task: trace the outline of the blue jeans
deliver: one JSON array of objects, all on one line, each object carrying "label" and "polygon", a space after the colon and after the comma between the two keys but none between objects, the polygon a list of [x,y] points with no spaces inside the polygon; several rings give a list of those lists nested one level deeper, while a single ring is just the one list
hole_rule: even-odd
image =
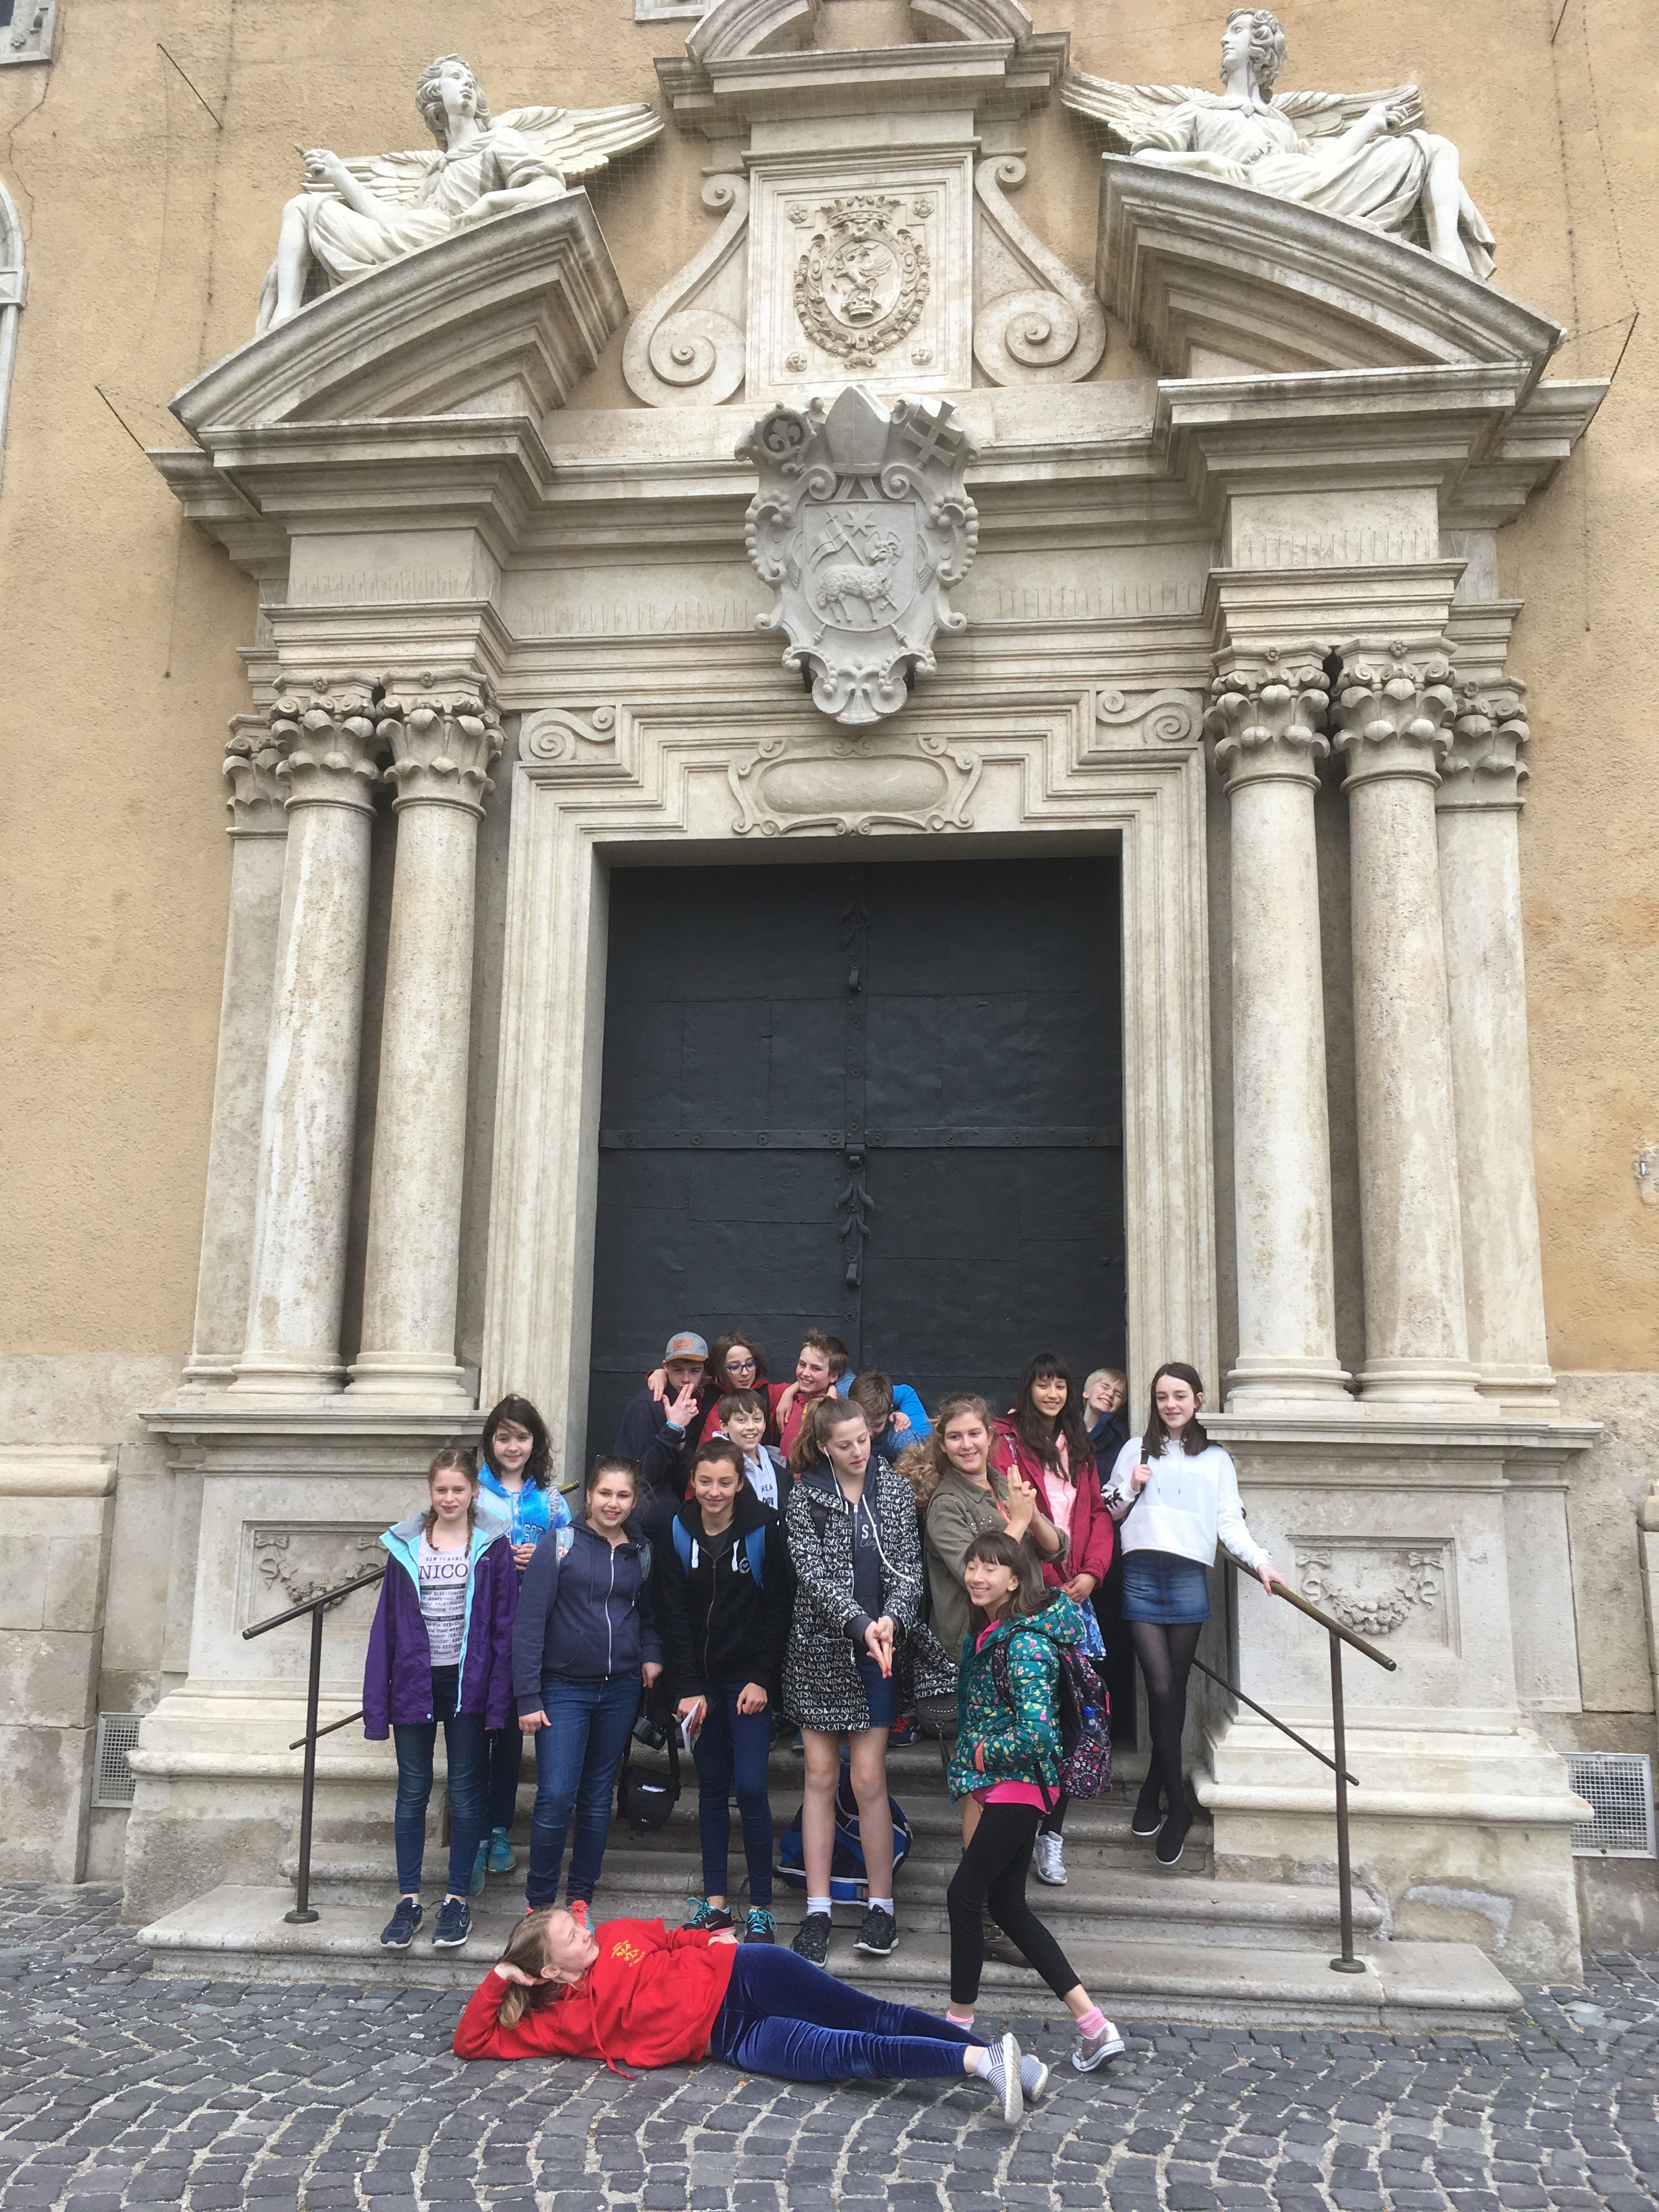
[{"label": "blue jeans", "polygon": [[706,1716],[692,1755],[699,1782],[699,1822],[705,1896],[727,1895],[730,1800],[735,1792],[740,1816],[750,1905],[769,1908],[773,1896],[773,1825],[768,1790],[768,1765],[772,1716],[769,1705],[757,1715],[739,1715],[736,1702],[745,1683],[698,1683],[696,1691],[706,1700]]},{"label": "blue jeans", "polygon": [[736,1953],[728,1993],[712,2026],[709,2055],[746,2070],[802,2082],[836,2081],[858,2078],[961,2076],[963,2046],[982,2045],[983,2039],[932,2014],[866,1995],[786,1949],[744,1944]]},{"label": "blue jeans", "polygon": [[486,1828],[510,1831],[515,1819],[521,1759],[525,1740],[514,1719],[506,1729],[487,1732],[485,1755]]},{"label": "blue jeans", "polygon": [[483,1715],[456,1714],[459,1668],[451,1667],[432,1669],[433,1720],[392,1726],[398,1777],[394,1815],[394,1837],[400,1894],[418,1895],[422,1882],[426,1814],[433,1784],[435,1741],[440,1724],[445,1734],[450,1819],[447,1893],[466,1897],[484,1814],[483,1757],[486,1732]]},{"label": "blue jeans", "polygon": [[532,1910],[554,1904],[567,1835],[574,1820],[566,1900],[591,1900],[601,1869],[616,1782],[641,1697],[638,1674],[586,1679],[548,1678],[543,1684],[543,1706],[549,1725],[534,1735],[538,1787],[532,1815],[526,1899]]}]

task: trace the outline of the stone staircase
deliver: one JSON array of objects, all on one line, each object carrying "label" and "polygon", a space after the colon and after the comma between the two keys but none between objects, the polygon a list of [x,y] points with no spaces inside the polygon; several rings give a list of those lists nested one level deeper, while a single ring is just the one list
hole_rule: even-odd
[{"label": "stone staircase", "polygon": [[[1176,1869],[1158,1868],[1150,1843],[1130,1837],[1128,1818],[1145,1762],[1128,1756],[1109,1798],[1072,1806],[1066,1821],[1066,1886],[1050,1889],[1032,1880],[1030,1894],[1092,1995],[1119,2015],[1194,2022],[1504,2032],[1521,2005],[1517,1992],[1474,1946],[1388,1942],[1379,1906],[1363,1893],[1355,1896],[1356,1945],[1365,1962],[1362,1974],[1333,1973],[1328,1962],[1339,1948],[1339,1903],[1334,1886],[1218,1880],[1212,1872],[1210,1821],[1200,1815]],[[515,1838],[520,1870],[489,1880],[464,1951],[434,1953],[429,1936],[443,1872],[441,1847],[428,1845],[427,1923],[408,1953],[382,1952],[377,1938],[397,1893],[388,1829],[372,1838],[319,1843],[312,1863],[311,1899],[320,1917],[304,1927],[286,1923],[292,1888],[225,1885],[165,1915],[139,1934],[161,1976],[316,1983],[322,1980],[475,1986],[521,1911],[530,1789],[524,1788]],[[862,1907],[837,1907],[830,1969],[859,1985],[941,2010],[948,1990],[949,1937],[943,1894],[960,1852],[960,1815],[944,1793],[936,1746],[926,1744],[890,1754],[890,1786],[910,1820],[915,1845],[895,1887],[901,1941],[888,1960],[872,1960],[853,1948]],[[613,1823],[594,1917],[659,1917],[675,1925],[701,1887],[696,1775],[684,1762],[683,1796],[665,1828],[646,1838]],[[986,2015],[1060,2013],[1058,2003],[1030,1970],[992,1960],[986,1966],[980,2008]],[[771,1756],[771,1795],[779,1832],[800,1800],[801,1759],[781,1746]],[[788,1942],[805,1911],[802,1894],[779,1883],[774,1905],[781,1942]],[[744,1905],[743,1853],[734,1818],[731,1855],[732,1906]]]}]

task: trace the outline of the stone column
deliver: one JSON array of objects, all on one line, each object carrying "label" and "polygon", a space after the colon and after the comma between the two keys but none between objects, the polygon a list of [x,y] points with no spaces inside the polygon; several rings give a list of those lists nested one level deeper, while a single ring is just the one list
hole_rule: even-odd
[{"label": "stone column", "polygon": [[1345,645],[1334,711],[1338,749],[1346,757],[1350,817],[1354,1008],[1366,1358],[1360,1386],[1364,1399],[1473,1411],[1478,1403],[1468,1350],[1445,953],[1434,805],[1455,699],[1449,660],[1441,649],[1359,641]]},{"label": "stone column", "polygon": [[1314,801],[1329,696],[1317,648],[1218,654],[1206,724],[1231,805],[1233,1138],[1239,1342],[1237,1364],[1227,1380],[1230,1411],[1310,1400],[1347,1402],[1346,1376],[1336,1359],[1330,1161]]},{"label": "stone column", "polygon": [[351,1370],[350,1394],[429,1404],[470,1404],[454,1351],[466,1120],[477,825],[503,736],[486,689],[461,673],[423,674],[417,691],[386,697],[380,714],[394,757],[386,775],[397,787],[398,838],[386,986],[365,1275],[362,1352]]},{"label": "stone column", "polygon": [[1437,798],[1441,890],[1448,980],[1468,1346],[1481,1394],[1510,1413],[1548,1419],[1559,1415],[1547,1349],[1531,1111],[1518,851],[1518,825],[1528,738],[1523,685],[1508,680],[1498,685],[1459,684],[1450,747]]},{"label": "stone column", "polygon": [[224,772],[228,786],[232,855],[229,909],[193,1340],[180,1394],[192,1398],[229,1387],[241,1352],[247,1316],[263,1104],[288,830],[284,790],[276,774],[280,757],[265,716],[250,714],[233,717]]},{"label": "stone column", "polygon": [[373,685],[368,678],[323,679],[278,696],[270,725],[282,758],[277,772],[287,786],[289,829],[262,1122],[254,1247],[245,1346],[232,1389],[259,1395],[337,1392],[345,1379],[339,1346],[354,1141],[368,921],[370,838],[381,745]]}]

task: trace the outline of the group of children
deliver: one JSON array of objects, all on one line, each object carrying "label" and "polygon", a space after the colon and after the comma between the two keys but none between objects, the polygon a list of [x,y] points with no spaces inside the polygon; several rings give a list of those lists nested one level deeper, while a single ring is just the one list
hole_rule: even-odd
[{"label": "group of children", "polygon": [[[1009,1412],[956,1393],[927,1414],[914,1394],[878,1374],[848,1378],[845,1347],[813,1331],[788,1385],[772,1385],[751,1340],[678,1334],[624,1414],[615,1453],[595,1460],[575,1519],[549,1480],[547,1429],[526,1400],[503,1399],[484,1422],[482,1468],[455,1449],[433,1462],[428,1509],[386,1532],[389,1561],[367,1661],[366,1733],[396,1739],[398,1899],[381,1942],[407,1948],[421,1923],[421,1851],[438,1725],[446,1730],[451,1824],[447,1881],[433,1942],[462,1945],[486,1871],[513,1868],[512,1822],[521,1736],[532,1738],[537,1771],[523,1923],[464,2015],[454,2045],[462,2056],[564,2051],[648,2065],[708,2054],[797,2081],[963,2071],[984,2078],[1009,2119],[1044,2092],[1048,2071],[1007,2038],[988,2045],[972,2033],[988,1927],[1009,1938],[1074,2016],[1073,2065],[1089,2072],[1123,2045],[1025,1897],[1028,1875],[1062,1883],[1066,1781],[1059,1683],[1068,1654],[1103,1656],[1099,1595],[1121,1547],[1121,1607],[1146,1680],[1152,1758],[1131,1823],[1174,1866],[1191,1819],[1180,1765],[1186,1691],[1218,1539],[1271,1589],[1279,1580],[1246,1528],[1231,1460],[1203,1431],[1200,1377],[1178,1362],[1158,1370],[1145,1433],[1128,1437],[1121,1376],[1100,1370],[1079,1392],[1063,1361],[1046,1352],[1028,1361]],[[898,1942],[885,1754],[920,1703],[954,1692],[957,1727],[948,1785],[963,1809],[963,1855],[948,1888],[951,2002],[944,2020],[861,1996],[823,1971],[831,1939],[831,1867],[844,1747],[868,1887],[857,1948],[881,1958]],[[703,1891],[681,1930],[629,1920],[588,1927],[618,1776],[643,1693],[662,1684],[697,1766]],[[801,1836],[807,1908],[790,1954],[776,1950],[768,1759],[777,1728],[794,1723],[805,1761]],[[741,1919],[729,1906],[729,1820],[737,1801],[749,1896]],[[568,1840],[565,1911],[555,1905]]]}]

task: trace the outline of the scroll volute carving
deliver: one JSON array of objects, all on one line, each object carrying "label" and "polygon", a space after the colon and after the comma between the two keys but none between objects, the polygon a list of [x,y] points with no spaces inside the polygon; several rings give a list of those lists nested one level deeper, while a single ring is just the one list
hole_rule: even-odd
[{"label": "scroll volute carving", "polygon": [[1000,386],[1055,384],[1082,380],[1091,374],[1103,356],[1106,340],[1105,313],[1091,289],[1074,276],[1015,213],[1004,193],[1025,181],[1027,165],[1014,155],[980,161],[974,172],[978,225],[973,345],[975,360],[990,380]]},{"label": "scroll volute carving", "polygon": [[653,406],[715,406],[734,396],[744,380],[749,185],[744,178],[722,174],[707,179],[701,194],[704,206],[725,216],[714,237],[635,316],[624,342],[623,370],[629,388],[641,400]]}]

